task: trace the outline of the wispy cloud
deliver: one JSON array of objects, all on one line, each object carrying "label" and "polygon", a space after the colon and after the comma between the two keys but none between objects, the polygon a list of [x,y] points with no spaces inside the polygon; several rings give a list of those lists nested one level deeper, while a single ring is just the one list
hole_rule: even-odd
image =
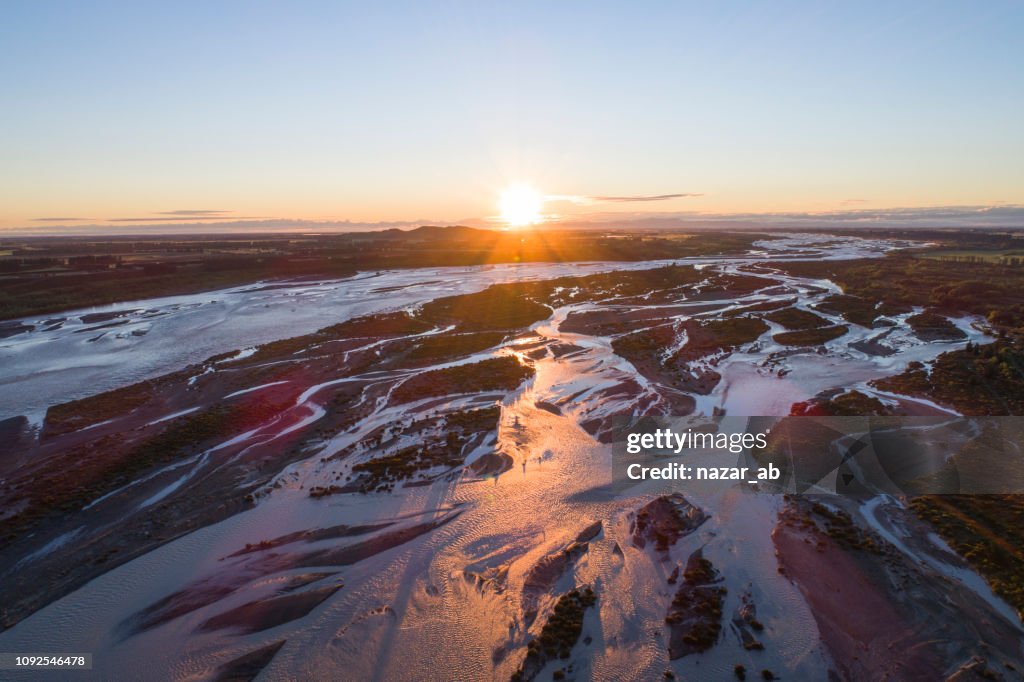
[{"label": "wispy cloud", "polygon": [[412,229],[424,225],[453,225],[450,221],[424,219],[401,221],[361,222],[345,220],[318,220],[275,218],[253,218],[240,217],[226,220],[181,221],[169,222],[165,219],[143,218],[131,223],[109,221],[84,225],[71,225],[0,228],[0,236],[86,235],[149,235],[188,234],[250,234],[261,233],[265,234],[286,233],[312,234],[379,231],[390,229]]},{"label": "wispy cloud", "polygon": [[704,195],[701,193],[670,193],[672,194],[649,195],[611,196],[592,196],[588,198],[596,202],[655,202],[687,197],[698,197]]},{"label": "wispy cloud", "polygon": [[233,212],[225,210],[182,209],[178,210],[166,211],[158,211],[154,214],[161,215],[183,217],[187,216],[202,217],[211,217],[222,214],[229,214]]},{"label": "wispy cloud", "polygon": [[133,217],[109,218],[107,222],[116,223],[170,222],[184,220],[210,221],[227,220],[233,221],[254,220],[267,220],[272,218],[267,216],[245,216],[223,215],[204,215],[200,216],[186,215],[165,215],[161,217]]},{"label": "wispy cloud", "polygon": [[[167,211],[156,211],[146,216],[139,217],[135,216],[131,217],[108,218],[105,222],[117,223],[166,222],[176,220],[261,220],[268,218],[263,216],[235,216],[232,211],[224,210],[194,209],[180,209]],[[32,222],[52,223],[63,222],[73,222],[94,221],[96,218],[60,216],[58,217],[46,217],[32,218]]]},{"label": "wispy cloud", "polygon": [[682,192],[651,195],[550,195],[545,197],[546,201],[556,202],[561,201],[582,205],[602,203],[658,202],[681,198],[705,196],[701,193]]},{"label": "wispy cloud", "polygon": [[869,202],[865,199],[859,198],[853,198],[849,199],[841,200],[840,205],[844,206],[861,205]]},{"label": "wispy cloud", "polygon": [[264,216],[236,216],[233,211],[227,210],[197,209],[178,209],[165,211],[156,211],[145,217],[136,217],[114,218],[108,219],[109,222],[118,223],[166,222],[173,220],[258,220],[269,219]]}]

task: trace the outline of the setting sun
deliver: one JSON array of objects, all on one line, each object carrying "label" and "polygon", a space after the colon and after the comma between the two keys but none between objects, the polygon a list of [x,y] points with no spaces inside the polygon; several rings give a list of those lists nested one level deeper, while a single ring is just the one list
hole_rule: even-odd
[{"label": "setting sun", "polygon": [[520,227],[535,224],[542,221],[543,198],[536,190],[524,185],[517,185],[507,189],[502,193],[499,203],[502,221],[513,227]]}]

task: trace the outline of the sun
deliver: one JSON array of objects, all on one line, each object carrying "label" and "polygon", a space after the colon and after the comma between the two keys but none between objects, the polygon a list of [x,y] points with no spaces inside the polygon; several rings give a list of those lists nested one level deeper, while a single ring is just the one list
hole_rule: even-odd
[{"label": "sun", "polygon": [[544,200],[541,194],[526,185],[517,185],[508,188],[502,192],[499,202],[499,206],[501,213],[501,220],[513,227],[521,227],[535,224],[543,221],[542,213]]}]

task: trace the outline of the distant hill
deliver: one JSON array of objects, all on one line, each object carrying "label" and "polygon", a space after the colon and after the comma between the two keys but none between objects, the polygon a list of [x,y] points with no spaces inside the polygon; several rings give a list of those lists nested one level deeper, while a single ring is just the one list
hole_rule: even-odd
[{"label": "distant hill", "polygon": [[418,240],[425,239],[445,241],[472,239],[488,236],[497,236],[497,232],[462,225],[444,226],[425,225],[411,230],[402,230],[394,228],[382,231],[378,234],[389,238]]}]

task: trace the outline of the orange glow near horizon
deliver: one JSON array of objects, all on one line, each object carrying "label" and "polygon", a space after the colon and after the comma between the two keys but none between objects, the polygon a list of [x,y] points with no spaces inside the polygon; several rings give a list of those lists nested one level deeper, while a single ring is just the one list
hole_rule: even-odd
[{"label": "orange glow near horizon", "polygon": [[511,227],[523,227],[536,224],[544,221],[542,212],[544,201],[542,195],[527,185],[516,185],[503,190],[499,202],[500,216],[501,220]]}]

